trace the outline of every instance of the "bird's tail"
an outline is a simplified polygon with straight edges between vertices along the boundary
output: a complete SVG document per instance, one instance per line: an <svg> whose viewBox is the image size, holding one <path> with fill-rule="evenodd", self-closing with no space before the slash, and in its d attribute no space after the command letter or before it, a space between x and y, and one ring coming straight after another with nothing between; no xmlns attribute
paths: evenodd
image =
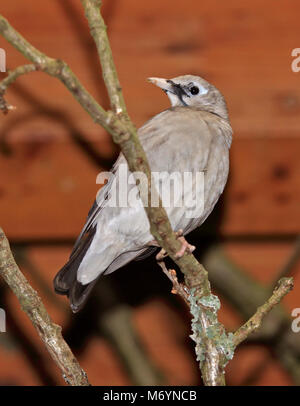
<svg viewBox="0 0 300 406"><path fill-rule="evenodd" d="M83 285L77 281L77 269L79 268L74 268L74 266L69 260L63 268L59 271L54 279L54 286L55 292L59 294L68 296L70 303L71 308L74 313L78 312L83 307L87 300L89 295L97 281L97 279L85 285Z"/></svg>
<svg viewBox="0 0 300 406"><path fill-rule="evenodd" d="M82 238L81 242L72 252L68 262L62 267L53 280L55 292L59 294L68 296L70 303L71 308L74 313L78 312L84 305L89 295L97 281L96 279L89 283L85 285L81 284L77 279L77 272L80 265L86 252L90 245L94 233L90 233L86 238Z"/></svg>

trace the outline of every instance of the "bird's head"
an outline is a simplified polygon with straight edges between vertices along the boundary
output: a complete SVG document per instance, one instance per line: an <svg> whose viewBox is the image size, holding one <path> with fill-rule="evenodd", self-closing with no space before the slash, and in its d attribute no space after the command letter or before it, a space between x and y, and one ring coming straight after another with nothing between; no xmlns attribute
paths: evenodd
<svg viewBox="0 0 300 406"><path fill-rule="evenodd" d="M158 78L154 77L148 78L148 81L160 87L168 96L171 102L172 107L181 106L191 107L214 113L227 120L228 119L228 115L226 103L220 91L201 77L192 75L184 75L169 79Z"/></svg>

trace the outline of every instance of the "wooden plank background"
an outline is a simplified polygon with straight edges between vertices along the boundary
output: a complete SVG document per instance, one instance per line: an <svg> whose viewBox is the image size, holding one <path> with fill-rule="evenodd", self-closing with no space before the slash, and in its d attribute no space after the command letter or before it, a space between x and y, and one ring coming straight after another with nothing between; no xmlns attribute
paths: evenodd
<svg viewBox="0 0 300 406"><path fill-rule="evenodd" d="M234 136L231 154L230 178L223 199L223 215L218 231L225 239L224 250L233 261L264 285L271 283L292 252L294 239L300 230L299 202L300 198L300 73L291 72L292 50L300 46L299 4L293 0L256 0L196 1L152 0L149 4L139 0L104 0L103 12L108 28L115 60L131 117L138 126L169 105L167 98L160 90L146 82L148 76L173 77L188 73L198 74L210 81L220 89L227 100ZM118 153L109 135L93 122L70 95L60 82L40 72L29 74L19 79L7 92L7 100L18 108L6 116L0 116L0 222L12 243L26 243L28 257L38 270L44 283L50 288L52 278L70 253L70 244L78 235L97 190L96 177L100 170L109 170ZM79 0L49 0L25 2L11 0L1 5L1 13L36 47L50 56L64 59L103 106L108 108L108 100L102 80L97 54ZM155 297L133 309L134 324L155 364L165 373L170 384L194 384L198 382L197 368L186 348L188 329L175 311L166 305L164 298ZM131 382L108 342L101 338L93 337L79 358L94 384L127 384ZM253 345L241 349L228 368L230 384L239 384L266 357L266 368L254 384L292 384L291 378L276 359L269 358L266 347ZM8 351L0 347L1 366L0 381L34 385L45 383L28 364L24 352ZM32 342L38 346L37 336L20 311L12 294L7 294L7 304L18 324ZM52 317L64 326L73 319L61 306L68 301L59 297L55 303L45 295L44 299ZM8 67L13 68L27 61L0 37L0 47L6 50ZM221 318L228 328L234 328L242 321L225 302L222 306ZM295 269L296 288L284 301L287 311L299 306L299 266ZM25 266L24 271L37 290L42 289Z"/></svg>
<svg viewBox="0 0 300 406"><path fill-rule="evenodd" d="M299 27L295 3L278 1L250 2L246 8L231 0L222 7L217 0L205 5L193 1L177 2L170 8L170 2L153 1L151 7L144 7L143 2L130 0L105 2L104 9L116 62L131 116L138 125L168 106L168 100L159 90L146 83L147 76L171 77L190 72L202 75L222 90L228 103L234 134L230 180L226 195L228 205L222 228L223 234L295 234L300 230L299 199L300 165L298 155L300 148L299 125L299 76L291 70L291 50L296 47ZM0 137L3 151L9 150L8 155L2 155L0 165L0 211L3 225L12 239L39 238L74 238L81 226L97 190L95 181L98 171L106 168L99 162L91 162L71 140L78 135L94 142L105 163L114 157L115 150L108 135L94 124L91 119L77 104L59 82L41 73L34 73L20 79L8 93L9 100L18 110L1 119ZM17 4L13 1L6 4L3 13L36 46L50 55L65 59L91 92L107 107L107 100L95 51L79 2L65 2L51 1L37 2L29 9L25 3ZM8 66L13 67L23 62L23 57L1 39L0 45L6 49Z"/></svg>

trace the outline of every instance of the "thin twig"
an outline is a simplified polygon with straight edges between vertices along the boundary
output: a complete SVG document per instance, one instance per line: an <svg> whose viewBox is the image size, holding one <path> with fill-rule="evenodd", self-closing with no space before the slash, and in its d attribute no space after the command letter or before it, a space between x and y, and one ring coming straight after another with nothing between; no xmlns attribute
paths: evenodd
<svg viewBox="0 0 300 406"><path fill-rule="evenodd" d="M160 260L156 261L161 268L164 273L169 279L172 282L173 286L171 293L180 295L188 306L189 306L189 292L186 286L178 282L176 271L173 269L168 270L164 262L165 261Z"/></svg>
<svg viewBox="0 0 300 406"><path fill-rule="evenodd" d="M5 99L4 98L4 94L9 85L10 85L20 76L27 73L37 70L37 67L33 64L28 64L26 65L20 66L14 70L13 71L9 71L7 77L0 82L0 110L2 110L4 114L7 114L9 111L14 109L14 107L7 103Z"/></svg>
<svg viewBox="0 0 300 406"><path fill-rule="evenodd" d="M203 261L209 272L210 281L218 293L222 294L236 310L244 320L248 320L256 311L261 304L266 302L271 295L269 288L264 286L254 279L241 268L236 265L224 252L223 248L219 245L213 245L210 249L206 251L203 257ZM296 385L300 385L300 363L296 360L300 359L300 348L298 335L293 332L291 328L291 318L289 312L279 303L265 318L259 330L255 334L248 336L247 340L253 339L259 342L271 345L272 349L283 366L284 366Z"/></svg>
<svg viewBox="0 0 300 406"><path fill-rule="evenodd" d="M283 278L278 281L278 285L274 290L272 296L268 299L266 303L259 307L254 315L243 325L235 332L234 337L234 342L235 346L239 345L242 342L252 333L258 329L261 326L262 320L273 308L274 306L278 304L285 295L293 289L293 278Z"/></svg>
<svg viewBox="0 0 300 406"><path fill-rule="evenodd" d="M119 120L114 120L109 113L104 110L84 87L76 76L65 62L59 59L51 58L34 47L18 32L14 29L4 17L0 15L0 34L9 42L21 53L34 64L35 70L39 70L59 79L64 84L81 106L85 109L95 122L102 126L112 134L118 135L120 131L127 132L123 125ZM0 88L3 87L5 92L9 78L14 78L14 80L22 74L27 72L26 68L22 73L21 67L19 67L0 83ZM116 125L117 130L113 129Z"/></svg>
<svg viewBox="0 0 300 406"><path fill-rule="evenodd" d="M128 115L125 102L115 66L113 60L113 56L107 34L107 27L100 13L101 0L81 0L82 5L83 5L86 17L88 21L91 34L92 35L96 45L100 61L102 67L103 77L109 96L112 109L115 113L120 114L125 116ZM129 119L127 124L131 125L132 124Z"/></svg>
<svg viewBox="0 0 300 406"><path fill-rule="evenodd" d="M74 386L88 386L89 384L86 373L82 369L69 347L63 338L61 332L61 327L56 324L52 321L36 291L30 285L18 267L12 255L8 241L2 229L0 227L0 274L12 290L17 297L23 311L27 314L45 345L51 356L61 370L64 378L67 383Z"/></svg>

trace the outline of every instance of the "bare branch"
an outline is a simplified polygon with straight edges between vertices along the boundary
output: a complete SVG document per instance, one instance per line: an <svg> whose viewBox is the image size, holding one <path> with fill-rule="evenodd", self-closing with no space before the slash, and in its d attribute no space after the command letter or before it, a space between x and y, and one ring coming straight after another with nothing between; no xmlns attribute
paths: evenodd
<svg viewBox="0 0 300 406"><path fill-rule="evenodd" d="M262 303L265 303L270 296L270 289L264 286L239 267L224 253L223 248L219 245L213 245L204 254L203 261L206 267L209 271L210 280L215 289L225 297L240 315L246 320L251 317ZM248 336L247 340L253 340L263 342L271 346L278 359L292 377L295 384L300 386L300 366L297 360L300 358L299 337L291 330L291 318L289 312L279 304L265 317L259 331L252 335Z"/></svg>
<svg viewBox="0 0 300 406"><path fill-rule="evenodd" d="M8 76L3 80L0 83L0 110L2 110L4 114L7 114L9 111L14 109L14 107L7 103L4 98L4 94L6 90L9 86L11 84L20 76L27 73L34 71L38 68L33 64L28 64L26 65L20 66L14 70L8 72Z"/></svg>
<svg viewBox="0 0 300 406"><path fill-rule="evenodd" d="M109 96L112 109L115 113L127 116L127 110L117 73L113 60L113 56L107 34L107 28L103 19L100 13L100 7L102 2L99 0L80 0L84 8L86 17L89 24L91 35L93 36L97 49L103 73L103 77ZM133 125L129 120L128 125Z"/></svg>
<svg viewBox="0 0 300 406"><path fill-rule="evenodd" d="M258 329L261 325L263 319L272 309L276 305L280 302L283 297L293 289L293 278L284 277L278 281L278 285L274 290L272 296L268 299L266 303L259 307L254 315L242 326L235 332L234 337L234 342L235 346L239 345L243 341L252 333Z"/></svg>
<svg viewBox="0 0 300 406"><path fill-rule="evenodd" d="M29 71L39 70L59 79L68 89L84 109L85 109L95 122L103 126L109 133L114 133L114 126L109 124L112 116L104 110L84 87L76 76L63 60L51 58L46 55L34 47L27 41L23 37L23 36L12 27L4 17L0 15L0 34L35 65L35 70L32 65L25 65L26 67L19 67L13 72L8 75L0 84L0 89L2 89L2 94L6 89L17 77ZM120 122L114 125L119 125L118 132L125 130Z"/></svg>
<svg viewBox="0 0 300 406"><path fill-rule="evenodd" d="M157 258L157 262L159 266L160 266L162 270L172 283L173 285L173 289L172 287L171 293L180 295L183 299L188 306L189 304L189 294L190 294L187 287L183 284L179 283L177 276L176 271L173 269L168 270L163 260Z"/></svg>
<svg viewBox="0 0 300 406"><path fill-rule="evenodd" d="M64 378L67 383L74 386L88 386L89 384L86 373L82 369L61 334L61 327L53 323L42 302L36 291L30 285L18 267L12 255L8 241L2 229L0 227L0 274L17 297L23 311L27 314L45 345L51 356L61 370Z"/></svg>

